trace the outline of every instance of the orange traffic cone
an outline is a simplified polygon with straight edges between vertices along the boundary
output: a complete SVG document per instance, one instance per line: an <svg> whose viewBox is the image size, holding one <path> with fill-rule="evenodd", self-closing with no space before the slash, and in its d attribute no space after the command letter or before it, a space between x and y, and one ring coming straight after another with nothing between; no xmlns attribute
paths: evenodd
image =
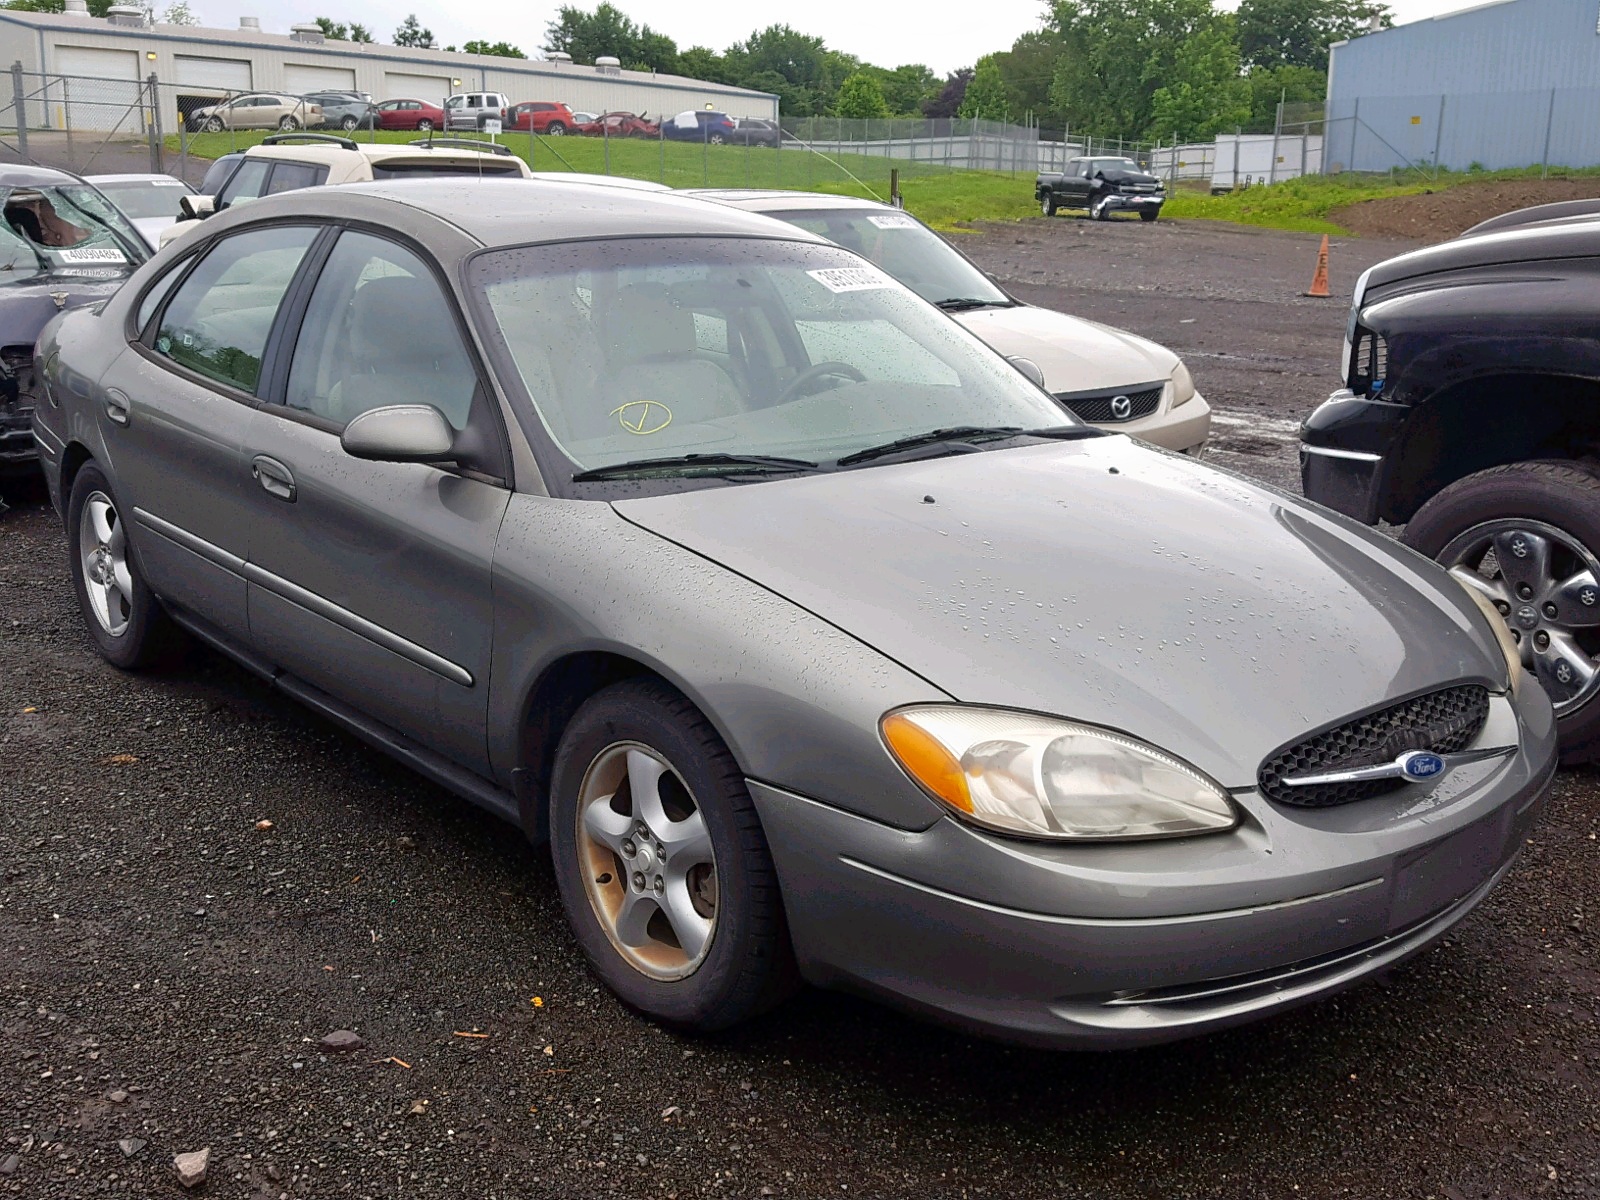
<svg viewBox="0 0 1600 1200"><path fill-rule="evenodd" d="M1311 297L1325 298L1330 297L1328 265L1329 255L1329 236L1323 235L1321 242L1314 277L1309 290L1304 295Z"/></svg>

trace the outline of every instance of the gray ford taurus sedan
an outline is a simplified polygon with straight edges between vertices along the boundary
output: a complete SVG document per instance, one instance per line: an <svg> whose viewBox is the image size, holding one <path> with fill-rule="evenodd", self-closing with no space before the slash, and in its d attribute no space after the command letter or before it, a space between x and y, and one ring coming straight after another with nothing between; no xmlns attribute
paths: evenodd
<svg viewBox="0 0 1600 1200"><path fill-rule="evenodd" d="M1318 507L1076 423L991 349L865 261L787 224L695 199L553 183L442 180L284 193L220 215L158 255L103 307L63 314L38 347L48 394L34 425L89 634L108 661L128 669L154 661L183 629L350 730L549 844L567 916L596 973L637 1010L695 1030L724 1027L779 1000L797 979L863 990L970 1028L1041 1045L1104 1047L1165 1040L1258 1017L1340 989L1435 942L1500 880L1533 821L1555 765L1551 710L1539 687L1524 685L1500 621L1433 564Z"/></svg>

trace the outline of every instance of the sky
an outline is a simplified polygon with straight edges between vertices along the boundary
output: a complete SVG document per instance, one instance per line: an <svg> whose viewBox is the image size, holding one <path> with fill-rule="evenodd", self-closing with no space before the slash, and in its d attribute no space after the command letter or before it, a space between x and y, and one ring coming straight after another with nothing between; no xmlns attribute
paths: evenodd
<svg viewBox="0 0 1600 1200"><path fill-rule="evenodd" d="M886 68L920 61L942 75L972 63L979 55L1008 48L1017 36L1042 24L1044 0L985 0L978 6L947 0L810 0L798 5L786 0L612 0L633 19L673 38L681 48L705 44L718 51L770 24L783 23L824 40L827 45ZM321 16L366 24L381 42L389 42L404 16L413 10L442 46L478 38L510 42L534 57L562 0L474 0L464 4L430 0L188 0L204 26L237 27L239 16L257 16L267 32L287 33L289 25ZM1470 6L1473 0L1390 0L1398 24ZM566 0L591 10L599 0ZM1223 0L1221 7L1236 8L1236 0ZM153 0L159 14L165 0Z"/></svg>

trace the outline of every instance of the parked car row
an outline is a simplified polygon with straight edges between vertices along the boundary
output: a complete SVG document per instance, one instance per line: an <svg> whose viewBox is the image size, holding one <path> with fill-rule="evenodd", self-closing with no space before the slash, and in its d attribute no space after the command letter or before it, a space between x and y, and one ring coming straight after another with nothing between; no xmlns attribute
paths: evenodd
<svg viewBox="0 0 1600 1200"><path fill-rule="evenodd" d="M1020 304L907 213L854 199L533 178L520 159L441 144L390 161L342 140L299 136L244 152L214 198L186 202L198 218L148 263L127 223L86 184L17 178L3 212L27 264L42 272L99 262L50 247L123 252L110 299L52 317L39 337L31 434L67 535L69 568L88 636L109 663L131 670L163 661L181 636L196 639L549 847L563 911L596 976L635 1010L686 1030L719 1030L778 1004L800 980L862 991L969 1029L1041 1046L1106 1048L1159 1042L1241 1023L1337 992L1438 942L1491 891L1534 828L1556 764L1556 718L1488 591L1322 509L1197 462L1210 414L1177 357L1144 339ZM1165 437L1175 456L1115 433Z"/></svg>

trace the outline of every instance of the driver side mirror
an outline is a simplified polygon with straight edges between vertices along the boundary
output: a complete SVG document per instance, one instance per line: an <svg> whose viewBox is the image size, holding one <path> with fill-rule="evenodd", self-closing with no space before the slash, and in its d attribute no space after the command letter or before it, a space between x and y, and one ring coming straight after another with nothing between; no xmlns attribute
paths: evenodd
<svg viewBox="0 0 1600 1200"><path fill-rule="evenodd" d="M1045 379L1043 371L1033 360L1020 356L1008 356L1007 361L1023 375L1041 389L1045 389Z"/></svg>
<svg viewBox="0 0 1600 1200"><path fill-rule="evenodd" d="M215 212L215 197L211 196L186 194L180 198L180 220L194 220L203 219Z"/></svg>
<svg viewBox="0 0 1600 1200"><path fill-rule="evenodd" d="M341 435L341 448L352 457L371 461L392 462L435 462L452 460L454 456L455 432L441 412L431 405L393 405L366 410L350 421Z"/></svg>

